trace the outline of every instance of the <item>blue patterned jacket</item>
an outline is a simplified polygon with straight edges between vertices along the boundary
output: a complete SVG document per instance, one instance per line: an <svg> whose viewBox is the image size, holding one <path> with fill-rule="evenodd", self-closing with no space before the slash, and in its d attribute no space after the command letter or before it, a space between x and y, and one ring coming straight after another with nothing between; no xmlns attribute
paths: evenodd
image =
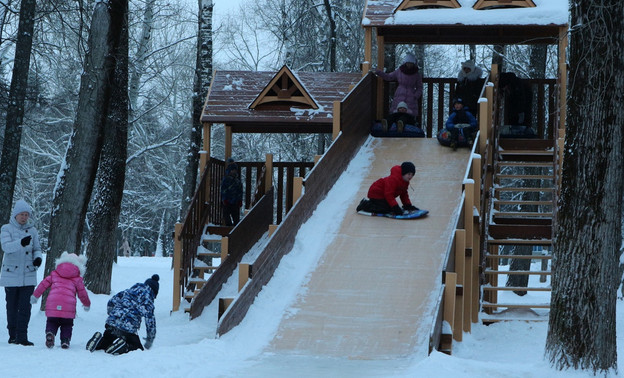
<svg viewBox="0 0 624 378"><path fill-rule="evenodd" d="M141 283L137 283L130 288L120 292L113 296L109 301L107 307L107 312L108 316L106 324L127 332L136 334L140 328L141 324L141 319L145 318L147 337L148 340L154 340L156 333L156 323L154 313L154 294L151 288L147 284Z"/></svg>

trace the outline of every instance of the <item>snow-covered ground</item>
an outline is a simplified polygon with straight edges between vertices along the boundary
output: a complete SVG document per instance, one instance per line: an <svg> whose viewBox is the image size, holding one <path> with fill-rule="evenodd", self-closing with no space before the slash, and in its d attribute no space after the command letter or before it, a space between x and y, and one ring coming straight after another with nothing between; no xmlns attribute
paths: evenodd
<svg viewBox="0 0 624 378"><path fill-rule="evenodd" d="M274 313L268 309L274 299L270 295L260 296L243 324L219 339L215 339L216 313L209 307L199 319L189 321L188 316L181 312L171 314L172 292L171 258L158 257L121 257L113 272L113 291L118 292L157 273L161 276L160 291L156 301L157 335L153 348L145 352L137 351L122 356L112 356L100 351L91 353L85 350L85 343L94 332L102 330L106 317L105 308L109 295L89 295L93 303L89 313L79 307L70 349L62 350L58 344L51 351L44 346L45 313L35 310L30 321L29 337L35 344L34 348L7 344L6 313L0 310L0 377L173 377L233 377L240 376L263 377L428 377L588 377L592 374L571 371L561 372L552 369L542 358L547 329L547 323L510 322L485 326L474 323L471 334L464 335L464 341L455 344L453 357L435 352L427 358L407 357L403 359L374 361L334 360L312 357L269 355L262 353L263 346L271 340L273 334L261 331L262 324L273 322ZM618 341L624 337L623 321L618 321ZM624 301L618 303L618 319L623 319ZM624 353L620 342L617 348L620 356ZM4 291L0 291L0 301L4 304ZM143 328L139 334L144 338L145 332Z"/></svg>

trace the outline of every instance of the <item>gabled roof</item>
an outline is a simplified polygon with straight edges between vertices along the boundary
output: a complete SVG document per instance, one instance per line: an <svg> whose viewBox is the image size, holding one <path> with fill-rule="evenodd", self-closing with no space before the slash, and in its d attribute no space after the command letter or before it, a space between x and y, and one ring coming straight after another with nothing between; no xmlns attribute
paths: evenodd
<svg viewBox="0 0 624 378"><path fill-rule="evenodd" d="M560 28L567 26L569 14L568 0L457 0L460 8L436 7L408 7L405 0L368 0L362 22L364 28L375 28L378 35L384 36L386 43L446 44L506 44L555 43L561 32ZM522 7L517 6L526 4L536 6ZM511 4L515 7L499 7ZM483 9L475 9L476 4Z"/></svg>
<svg viewBox="0 0 624 378"><path fill-rule="evenodd" d="M278 89L270 83L278 83L284 76L279 73L288 72L283 69L278 72L272 71L215 71L201 118L201 122L222 123L232 126L233 132L274 132L331 133L332 129L334 101L341 101L358 82L362 77L361 73L293 72L285 77L299 83L300 87L312 103L316 104L318 108L312 108L309 104L295 101L287 105L277 99L275 103L265 101L254 109L251 105L264 99L269 99L267 88Z"/></svg>
<svg viewBox="0 0 624 378"><path fill-rule="evenodd" d="M320 108L310 96L307 90L288 67L284 65L267 85L265 88L249 107L255 110L257 106L266 103L279 103L284 102L293 103L297 103L308 106L314 109Z"/></svg>
<svg viewBox="0 0 624 378"><path fill-rule="evenodd" d="M531 0L478 0L476 4L472 7L475 9L481 9L489 7L536 7L535 3Z"/></svg>
<svg viewBox="0 0 624 378"><path fill-rule="evenodd" d="M456 0L403 0L397 9L397 10L401 10L410 8L415 7L434 6L439 7L458 8L462 6Z"/></svg>

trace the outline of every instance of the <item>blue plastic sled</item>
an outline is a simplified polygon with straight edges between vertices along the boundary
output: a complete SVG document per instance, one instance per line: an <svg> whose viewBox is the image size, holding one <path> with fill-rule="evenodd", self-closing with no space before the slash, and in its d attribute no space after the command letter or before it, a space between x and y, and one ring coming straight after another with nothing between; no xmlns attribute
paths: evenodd
<svg viewBox="0 0 624 378"><path fill-rule="evenodd" d="M364 211L357 212L362 215L373 216L383 217L397 219L405 219L403 220L412 219L416 219L424 217L429 213L429 211L420 209L421 210L417 210L405 213L402 215L396 215L393 213L386 213L386 214L366 212Z"/></svg>

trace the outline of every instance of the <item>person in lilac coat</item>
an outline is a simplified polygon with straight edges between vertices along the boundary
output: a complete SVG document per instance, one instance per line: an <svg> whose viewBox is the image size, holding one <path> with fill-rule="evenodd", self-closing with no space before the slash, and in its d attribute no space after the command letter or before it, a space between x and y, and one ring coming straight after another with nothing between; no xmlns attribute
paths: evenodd
<svg viewBox="0 0 624 378"><path fill-rule="evenodd" d="M374 73L386 81L395 81L399 83L394 95L391 106L390 113L396 113L399 103L404 102L406 103L410 113L417 117L418 115L418 101L422 94L423 89L422 78L414 55L407 53L404 58L402 65L396 70L390 73L384 73L379 67Z"/></svg>
<svg viewBox="0 0 624 378"><path fill-rule="evenodd" d="M61 347L65 349L69 348L76 311L76 294L84 306L85 311L89 310L91 303L82 278L85 271L86 258L72 253L63 252L61 256L56 262L56 269L41 281L35 290L31 298L31 303L35 304L40 296L50 287L50 291L46 303L45 313L47 317L46 328L46 346L52 349L58 329L60 328Z"/></svg>

